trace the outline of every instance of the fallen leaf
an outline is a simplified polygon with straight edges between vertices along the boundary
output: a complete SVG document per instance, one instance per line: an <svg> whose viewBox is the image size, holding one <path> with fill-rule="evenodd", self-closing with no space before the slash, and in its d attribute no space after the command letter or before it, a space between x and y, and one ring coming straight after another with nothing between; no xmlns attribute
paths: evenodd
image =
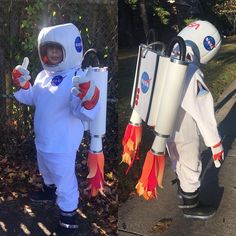
<svg viewBox="0 0 236 236"><path fill-rule="evenodd" d="M159 221L152 227L152 231L154 232L158 232L162 233L167 230L170 226L173 220L170 218L164 218Z"/></svg>
<svg viewBox="0 0 236 236"><path fill-rule="evenodd" d="M112 223L117 221L117 218L116 217L111 215L111 216L108 217L109 222Z"/></svg>

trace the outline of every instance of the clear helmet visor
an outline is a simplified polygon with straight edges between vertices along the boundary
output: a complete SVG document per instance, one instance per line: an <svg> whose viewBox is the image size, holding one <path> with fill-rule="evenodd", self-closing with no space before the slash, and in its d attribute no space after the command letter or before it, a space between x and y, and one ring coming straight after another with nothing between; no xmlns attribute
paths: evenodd
<svg viewBox="0 0 236 236"><path fill-rule="evenodd" d="M48 42L41 45L40 46L40 54L41 60L45 65L50 66L56 66L58 65L64 60L65 56L65 51L61 44L54 42Z"/></svg>

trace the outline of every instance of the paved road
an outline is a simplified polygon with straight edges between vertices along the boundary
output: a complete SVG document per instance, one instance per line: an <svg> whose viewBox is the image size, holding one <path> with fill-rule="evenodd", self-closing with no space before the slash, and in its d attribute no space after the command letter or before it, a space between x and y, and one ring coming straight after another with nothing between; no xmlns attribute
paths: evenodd
<svg viewBox="0 0 236 236"><path fill-rule="evenodd" d="M201 220L185 219L182 214L181 210L177 208L178 200L176 196L176 187L171 182L175 177L171 170L169 160L167 163L164 184L165 188L159 191L159 199L152 201L146 201L142 198L135 196L131 198L119 207L118 236L140 235L151 236L157 235L170 236L236 236L236 146L235 138L236 134L236 79L224 92L219 99L216 105L216 116L219 126L220 133L223 138L223 144L225 151L225 160L220 169L216 169L212 163L210 151L204 148L202 158L204 169L202 178L201 201L207 204L213 203L218 210L216 215L212 218L205 221Z"/></svg>

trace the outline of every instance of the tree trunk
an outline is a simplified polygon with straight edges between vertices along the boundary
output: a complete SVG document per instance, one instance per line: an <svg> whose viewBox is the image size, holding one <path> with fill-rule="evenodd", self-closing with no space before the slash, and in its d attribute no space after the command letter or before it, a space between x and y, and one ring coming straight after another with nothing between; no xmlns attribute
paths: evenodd
<svg viewBox="0 0 236 236"><path fill-rule="evenodd" d="M141 15L140 13L142 19L143 25L144 30L146 38L147 38L148 33L149 29L148 17L147 16L145 0L140 0L139 7L140 5L140 11Z"/></svg>
<svg viewBox="0 0 236 236"><path fill-rule="evenodd" d="M234 17L234 24L233 25L234 31L233 32L235 36L236 32L236 14Z"/></svg>

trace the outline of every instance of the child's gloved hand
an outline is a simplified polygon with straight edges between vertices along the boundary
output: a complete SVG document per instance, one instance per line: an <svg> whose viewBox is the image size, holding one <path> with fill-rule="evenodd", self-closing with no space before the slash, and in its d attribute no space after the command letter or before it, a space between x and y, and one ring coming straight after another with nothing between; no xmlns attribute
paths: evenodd
<svg viewBox="0 0 236 236"><path fill-rule="evenodd" d="M13 69L12 76L14 85L19 88L26 89L26 90L29 89L30 85L29 79L30 81L31 77L29 74L29 71L27 69L29 62L29 61L28 57L25 57L23 61L22 65L18 65Z"/></svg>
<svg viewBox="0 0 236 236"><path fill-rule="evenodd" d="M219 168L221 165L221 163L224 159L224 150L222 145L220 141L219 143L215 145L212 147L211 148L211 149L213 156L214 163L216 168Z"/></svg>
<svg viewBox="0 0 236 236"><path fill-rule="evenodd" d="M73 94L76 96L78 96L82 101L82 105L88 110L92 109L97 104L99 97L100 92L98 88L95 85L93 81L89 80L89 79L87 75L89 74L87 72L86 75L84 77L78 76L74 76L72 79L72 80L74 87L72 87L71 92Z"/></svg>

